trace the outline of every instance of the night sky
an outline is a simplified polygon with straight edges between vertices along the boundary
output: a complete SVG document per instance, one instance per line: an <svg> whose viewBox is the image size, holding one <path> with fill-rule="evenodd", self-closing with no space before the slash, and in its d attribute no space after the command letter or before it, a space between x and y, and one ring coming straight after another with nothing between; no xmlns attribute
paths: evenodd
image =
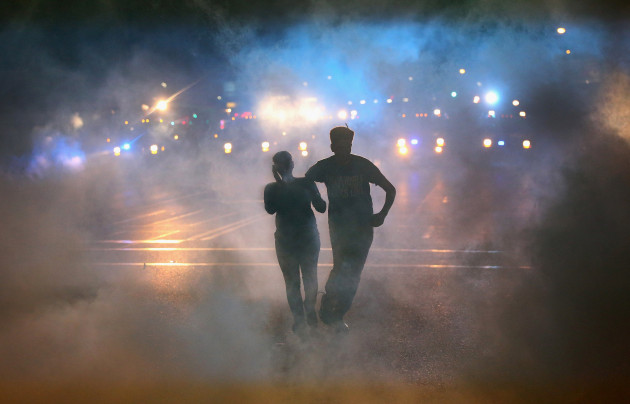
<svg viewBox="0 0 630 404"><path fill-rule="evenodd" d="M194 78L211 76L216 83L232 79L242 66L234 63L233 55L256 42L267 44L287 40L284 36L293 26L306 23L341 27L350 22L393 27L403 23L424 23L439 21L456 26L466 24L489 30L501 24L526 25L543 21L579 24L596 23L613 33L624 24L630 14L630 5L622 1L531 1L513 2L491 1L459 1L445 2L429 0L361 1L348 2L326 1L275 1L271 2L190 0L184 1L132 1L115 0L94 2L25 0L17 2L5 2L0 9L0 94L3 100L0 106L0 120L5 126L0 139L0 158L14 158L28 154L32 147L31 136L34 128L47 125L60 115L81 109L84 113L91 102L95 111L110 108L100 95L105 89L102 79L113 69L129 69L129 61L141 53L157 72ZM135 75L129 74L126 78L133 80Z"/></svg>

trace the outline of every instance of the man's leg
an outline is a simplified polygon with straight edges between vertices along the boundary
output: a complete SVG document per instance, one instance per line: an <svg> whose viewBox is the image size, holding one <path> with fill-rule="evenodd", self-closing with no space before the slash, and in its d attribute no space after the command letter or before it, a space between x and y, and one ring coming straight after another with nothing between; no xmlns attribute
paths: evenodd
<svg viewBox="0 0 630 404"><path fill-rule="evenodd" d="M333 249L333 269L330 274L326 286L326 293L322 299L322 306L320 314L322 321L328 324L342 321L343 317L350 308L358 287L361 275L373 238L373 227L365 227L344 228L339 226L330 226L331 242Z"/></svg>

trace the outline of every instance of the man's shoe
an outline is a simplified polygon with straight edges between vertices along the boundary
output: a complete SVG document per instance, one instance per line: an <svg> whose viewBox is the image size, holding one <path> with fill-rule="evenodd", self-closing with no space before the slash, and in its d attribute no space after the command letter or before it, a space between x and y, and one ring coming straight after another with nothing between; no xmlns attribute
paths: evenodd
<svg viewBox="0 0 630 404"><path fill-rule="evenodd" d="M337 334L348 334L349 332L349 327L342 319L331 324L332 327Z"/></svg>
<svg viewBox="0 0 630 404"><path fill-rule="evenodd" d="M328 301L328 296L325 292L322 297L319 312L319 318L324 324L328 325L332 325L335 321L333 314L334 308L329 307L332 305Z"/></svg>
<svg viewBox="0 0 630 404"><path fill-rule="evenodd" d="M322 304L319 311L319 318L324 324L329 325L332 323L332 319L330 317L329 319L329 314L324 309L324 305Z"/></svg>

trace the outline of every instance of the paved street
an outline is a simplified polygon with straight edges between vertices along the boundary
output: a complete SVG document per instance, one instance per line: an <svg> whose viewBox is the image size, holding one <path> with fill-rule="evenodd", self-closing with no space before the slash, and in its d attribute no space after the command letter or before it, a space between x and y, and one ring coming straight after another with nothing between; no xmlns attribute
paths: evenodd
<svg viewBox="0 0 630 404"><path fill-rule="evenodd" d="M541 243L553 253L556 245L541 224L541 189L550 189L536 164L505 164L495 159L468 164L453 158L421 162L389 160L378 163L397 188L397 199L384 225L378 228L354 303L346 318L351 328L348 336L339 336L323 325L304 343L291 332L292 321L273 244L274 218L263 210L262 190L271 177L268 159L229 160L206 168L195 159L175 158L145 161L93 160L81 173L13 187L4 209L13 212L6 225L16 239L5 259L11 272L30 277L28 288L20 287L20 277L8 278L4 296L12 305L3 314L7 326L0 334L0 350L8 365L0 369L6 380L25 383L19 394L12 383L2 388L24 398L24 391L41 391L45 394L78 394L76 381L91 383L90 392L112 385L105 395L136 394L142 400L163 386L178 386L163 397L198 399L221 394L247 402L260 401L261 389L275 389L266 402L333 400L342 388L350 401L368 395L364 402L379 402L383 394L399 402L487 402L487 397L500 397L503 402L527 402L531 396L562 397L572 388L547 372L558 369L558 347L566 346L549 331L557 323L553 303L565 295L548 292L550 287L564 287L566 281L543 274L534 260L544 258L553 264L553 276L570 275L562 255L561 265L540 253ZM316 215L322 242L318 273L321 292L332 265L326 215ZM379 210L384 198L382 190L373 187L374 205ZM527 382L543 373L537 380L561 381L553 386ZM308 162L300 160L295 174L303 173ZM49 389L28 387L39 382L51 383ZM601 392L595 382L586 385L595 395ZM531 240L530 228L536 228L538 240ZM296 386L289 394L278 386ZM225 386L242 386L234 392ZM614 392L608 384L600 389Z"/></svg>
<svg viewBox="0 0 630 404"><path fill-rule="evenodd" d="M434 386L456 381L485 355L480 339L483 332L478 316L529 269L528 262L503 250L506 227L535 213L525 198L516 204L504 195L518 195L527 185L527 175L489 167L486 171L453 175L450 167L437 168L394 166L382 168L398 189L397 200L384 226L378 228L354 305L347 318L351 328L350 336L340 341L322 325L320 334L304 348L290 332L291 324L282 277L276 260L273 240L274 218L263 210L262 191L266 179L262 173L257 183L248 177L253 186L183 192L174 191L173 184L153 182L139 193L131 181L115 198L123 208L100 239L93 240L88 247L89 261L103 277L114 283L141 274L160 300L184 313L194 313L203 293L212 294L218 284L249 311L256 313L260 333L267 338L270 358L272 373L282 380L324 379L337 380L341 377L391 379ZM321 292L333 264L325 214L317 216L322 243L318 273ZM379 188L372 189L376 210L382 206L384 194ZM198 279L211 279L205 292L198 291ZM240 183L245 178L235 175L234 184ZM319 186L326 199L324 186Z"/></svg>

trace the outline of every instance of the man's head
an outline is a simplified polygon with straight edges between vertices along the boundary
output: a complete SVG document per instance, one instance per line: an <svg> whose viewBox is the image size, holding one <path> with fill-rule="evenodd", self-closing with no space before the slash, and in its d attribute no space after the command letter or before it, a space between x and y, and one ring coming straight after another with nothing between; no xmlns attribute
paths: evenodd
<svg viewBox="0 0 630 404"><path fill-rule="evenodd" d="M330 131L331 149L334 154L342 156L351 154L352 143L354 135L354 131L351 130L347 127L335 127Z"/></svg>
<svg viewBox="0 0 630 404"><path fill-rule="evenodd" d="M294 165L293 159L291 154L287 151L280 151L275 154L272 158L273 163L277 170L279 174L283 175L289 172L293 169Z"/></svg>

